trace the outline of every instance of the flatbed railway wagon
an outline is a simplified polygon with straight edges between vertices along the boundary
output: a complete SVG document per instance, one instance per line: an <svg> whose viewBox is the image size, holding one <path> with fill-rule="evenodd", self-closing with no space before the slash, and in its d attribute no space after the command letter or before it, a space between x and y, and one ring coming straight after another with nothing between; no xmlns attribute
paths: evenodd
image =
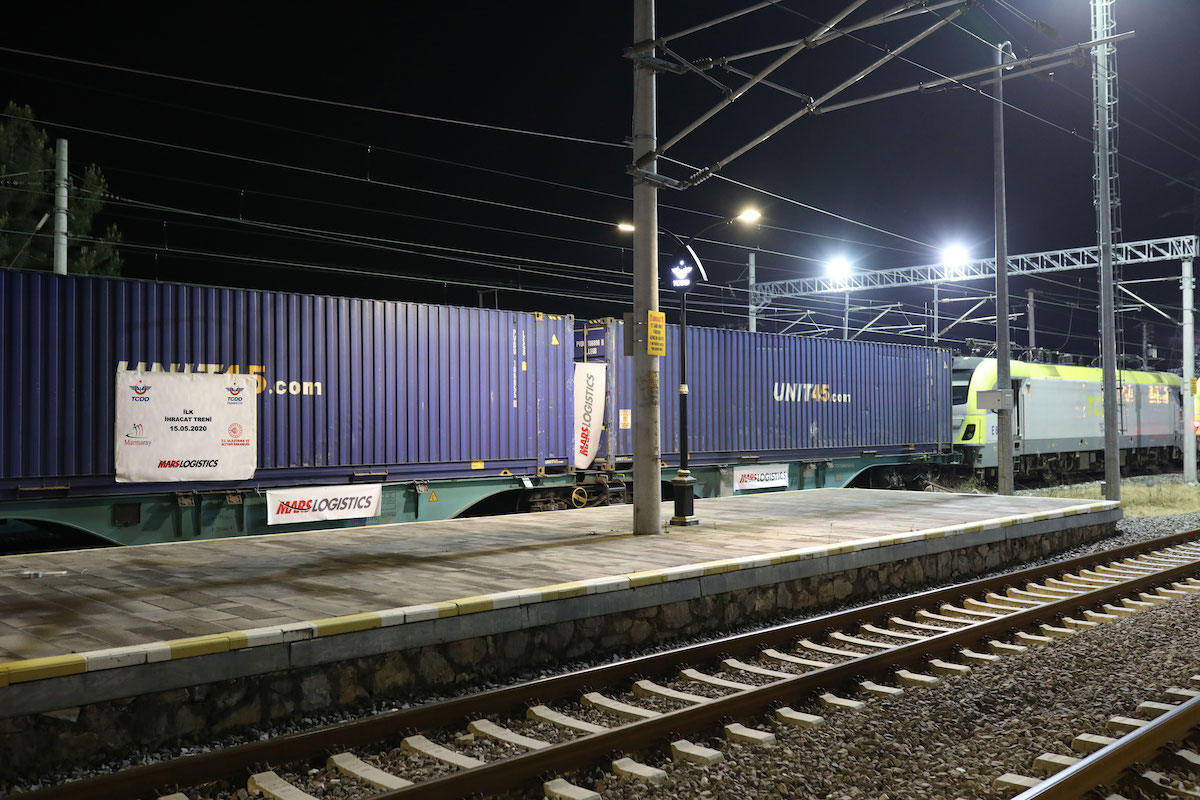
<svg viewBox="0 0 1200 800"><path fill-rule="evenodd" d="M322 527L450 518L496 495L574 486L570 457L573 317L33 272L0 269L0 525L55 523L124 544L211 538Z"/></svg>
<svg viewBox="0 0 1200 800"><path fill-rule="evenodd" d="M895 488L923 486L923 478L957 460L951 445L951 354L947 350L915 346L841 341L767 333L688 327L689 467L697 479L696 496L705 497L766 490L859 486ZM576 358L580 365L593 365L592 383L603 382L595 397L604 403L584 439L591 443L591 455L576 453L576 467L604 473L626 469L632 458L633 359L626 355L625 322L610 318L577 324ZM679 462L678 363L679 326L667 325L666 355L660 359L661 445L665 497ZM585 388L586 373L576 371L576 396Z"/></svg>

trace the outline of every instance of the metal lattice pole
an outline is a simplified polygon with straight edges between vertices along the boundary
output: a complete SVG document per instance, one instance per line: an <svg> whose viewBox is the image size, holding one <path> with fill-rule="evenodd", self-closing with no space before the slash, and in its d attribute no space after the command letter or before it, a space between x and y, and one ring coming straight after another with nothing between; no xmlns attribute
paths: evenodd
<svg viewBox="0 0 1200 800"><path fill-rule="evenodd" d="M1110 500L1121 500L1120 458L1118 432L1121 408L1117 385L1115 316L1114 311L1114 278L1112 253L1114 209L1120 205L1113 200L1117 190L1115 165L1116 94L1115 46L1106 43L1093 50L1094 150L1096 170L1094 183L1098 224L1098 242L1100 253L1100 313L1102 376L1104 405L1105 497ZM1103 38L1116 29L1112 12L1115 0L1091 0L1093 40Z"/></svg>

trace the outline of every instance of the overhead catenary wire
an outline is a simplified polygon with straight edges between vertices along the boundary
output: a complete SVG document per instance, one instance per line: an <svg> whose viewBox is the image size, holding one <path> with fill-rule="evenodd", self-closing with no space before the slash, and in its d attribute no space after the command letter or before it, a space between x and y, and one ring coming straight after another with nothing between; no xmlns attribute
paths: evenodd
<svg viewBox="0 0 1200 800"><path fill-rule="evenodd" d="M519 135L609 147L625 148L625 144L586 138L455 119L328 99L175 75L148 70L125 67L88 60L50 54L10 47L0 46L0 51L32 57L136 75L176 81L214 88L232 90L260 96L303 102L331 107L482 129Z"/></svg>
<svg viewBox="0 0 1200 800"><path fill-rule="evenodd" d="M771 267L767 265L760 265L760 269L778 269L778 267ZM883 231L883 233L887 233L887 231ZM928 247L928 245L923 245L923 242L922 245ZM915 240L910 240L913 241ZM721 242L724 243L726 242ZM921 242L916 242L919 243ZM729 245L732 246L734 245Z"/></svg>
<svg viewBox="0 0 1200 800"><path fill-rule="evenodd" d="M1186 135L1200 143L1200 125L1188 119L1175 110L1155 99L1125 77L1122 81L1122 87L1151 110ZM996 0L997 4L1015 16L1039 34L1051 41L1056 41L1054 36L1050 35L1052 29L1014 6L1006 0ZM995 21L995 17L984 9L985 13ZM1187 130L1190 126L1197 133ZM1061 36L1056 40L1061 41Z"/></svg>
<svg viewBox="0 0 1200 800"><path fill-rule="evenodd" d="M1186 156L1200 162L1200 155L1178 145L1137 122L1125 116L1121 120L1122 125L1129 126L1146 134ZM1054 81L1053 84L1059 89L1078 98L1090 106L1092 105L1092 99L1060 81ZM1007 34L1011 40L1016 39L985 8L981 10ZM974 38L984 41L976 34L964 28L959 28ZM1128 83L1127 79L1123 79L1122 86Z"/></svg>
<svg viewBox="0 0 1200 800"><path fill-rule="evenodd" d="M627 144L525 130L412 113L288 93L278 92L213 81L208 81L146 70L142 70L0 46L0 52L10 52L28 56L123 72L220 88L344 108L432 120L448 124L558 139L577 143L627 148ZM862 226L871 230L927 247L931 245L804 203L772 193L766 194L819 213L828 214L848 223ZM215 151L204 151L203 149L139 139L125 135L99 131L57 123L59 127L121 138L196 152L206 152L211 155L216 155ZM267 164L261 160L226 154L230 158ZM761 191L756 187L740 184L754 191ZM326 171L316 170L317 175ZM775 5L774 1L763 5Z"/></svg>
<svg viewBox="0 0 1200 800"><path fill-rule="evenodd" d="M1007 100L1001 101L981 91L979 87L959 81L944 73L899 53L895 59L926 72L976 94L991 102L1002 102L1005 107L1091 145L1091 139L1080 134L1075 130L1067 128L1029 110L1016 105ZM1122 151L1118 155L1121 159L1157 175L1172 180L1177 180L1196 191L1200 191L1200 187L1190 184L1176 176L1170 175ZM889 52L886 48L868 41L851 33L845 33L844 35L864 45L881 52ZM802 18L810 22L819 22L816 18L779 4L781 10ZM995 50L995 43L988 43L975 33L959 28L971 36L986 43L991 49ZM936 11L930 11L933 15L942 18ZM955 25L954 20L950 19L948 24Z"/></svg>
<svg viewBox="0 0 1200 800"><path fill-rule="evenodd" d="M458 200L529 213L541 214L559 218L611 227L612 221L595 219L571 214L436 190L303 166L278 162L155 140L91 128L52 121L43 120L44 123L66 129L209 156L228 159L312 175L340 179L361 184L427 194L447 199ZM831 215L838 219L919 244L923 243L818 208L735 180L737 185L752 191L761 192L775 199L798 204L808 209ZM841 241L854 241L826 235L810 234ZM15 118L15 116L0 112L0 118ZM817 260L795 255L788 255L803 260ZM857 243L869 247L876 246L869 243ZM705 215L712 218L720 215Z"/></svg>

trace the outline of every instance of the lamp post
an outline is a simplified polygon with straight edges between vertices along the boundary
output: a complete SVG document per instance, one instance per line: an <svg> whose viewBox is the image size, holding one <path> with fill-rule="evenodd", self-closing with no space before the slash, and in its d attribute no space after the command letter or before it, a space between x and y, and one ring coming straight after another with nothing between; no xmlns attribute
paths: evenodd
<svg viewBox="0 0 1200 800"><path fill-rule="evenodd" d="M689 451L688 402L686 329L687 294L696 284L697 280L708 281L707 274L700 259L691 244L705 232L721 225L730 224L736 221L753 222L760 218L761 214L757 210L749 209L736 216L723 219L706 226L685 240L665 229L659 229L674 239L690 258L673 261L670 271L670 286L676 290L680 298L679 343L679 378L678 399L680 459L677 475L672 481L674 504L674 514L670 521L670 525L685 526L698 525L699 521L694 512L694 500L696 479L691 474L688 463Z"/></svg>
<svg viewBox="0 0 1200 800"><path fill-rule="evenodd" d="M850 262L842 257L837 257L828 262L826 266L827 275L833 283L844 285L848 283L852 270ZM849 340L849 288L847 287L844 297L843 331L842 340Z"/></svg>
<svg viewBox="0 0 1200 800"><path fill-rule="evenodd" d="M970 260L969 254L966 248L959 244L952 244L943 248L941 261L943 278L956 278L961 277L963 271ZM940 335L939 296L940 282L936 280L933 284L933 326L932 337L934 345L938 344Z"/></svg>

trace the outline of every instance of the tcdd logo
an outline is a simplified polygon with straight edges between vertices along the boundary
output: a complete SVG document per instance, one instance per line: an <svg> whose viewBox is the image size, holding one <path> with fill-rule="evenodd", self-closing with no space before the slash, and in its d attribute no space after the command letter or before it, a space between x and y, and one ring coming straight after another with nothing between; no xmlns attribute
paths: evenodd
<svg viewBox="0 0 1200 800"><path fill-rule="evenodd" d="M227 399L227 405L241 405L244 399L240 396L244 390L244 387L238 386L227 386L225 387L230 396Z"/></svg>
<svg viewBox="0 0 1200 800"><path fill-rule="evenodd" d="M130 386L135 395L130 399L135 402L149 402L150 398L146 396L152 386L146 384L140 378L136 384Z"/></svg>

